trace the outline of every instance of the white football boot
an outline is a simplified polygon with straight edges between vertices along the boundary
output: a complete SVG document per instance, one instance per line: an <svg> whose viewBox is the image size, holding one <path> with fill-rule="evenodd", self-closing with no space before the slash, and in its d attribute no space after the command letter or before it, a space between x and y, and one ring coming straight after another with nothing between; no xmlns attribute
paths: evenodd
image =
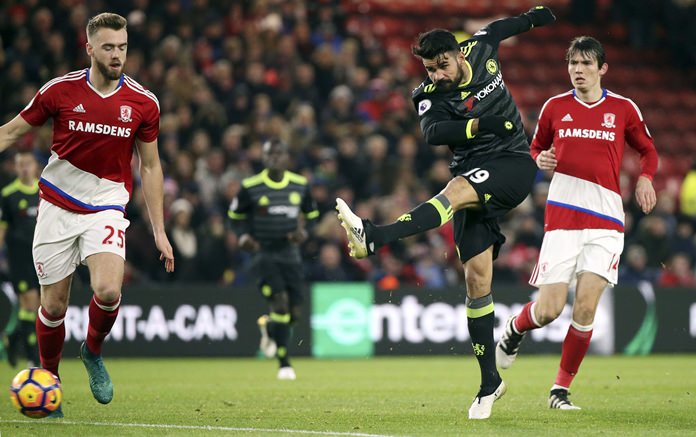
<svg viewBox="0 0 696 437"><path fill-rule="evenodd" d="M279 368L277 376L278 381L279 380L296 380L296 375L294 370L292 367L286 366L287 367L283 367Z"/></svg>
<svg viewBox="0 0 696 437"><path fill-rule="evenodd" d="M351 256L357 259L364 258L374 253L374 243L368 243L366 236L363 220L352 212L346 203L341 198L336 198L336 208L341 225L346 232Z"/></svg>
<svg viewBox="0 0 696 437"><path fill-rule="evenodd" d="M503 396L506 392L507 389L505 383L502 381L492 394L485 396L479 396L477 395L469 410L469 419L488 419L491 415L493 403Z"/></svg>
<svg viewBox="0 0 696 437"><path fill-rule="evenodd" d="M267 358L271 358L275 357L277 349L276 342L272 339L270 337L267 330L267 325L271 318L267 315L263 315L258 318L257 322L261 335L260 343L259 348L263 354Z"/></svg>

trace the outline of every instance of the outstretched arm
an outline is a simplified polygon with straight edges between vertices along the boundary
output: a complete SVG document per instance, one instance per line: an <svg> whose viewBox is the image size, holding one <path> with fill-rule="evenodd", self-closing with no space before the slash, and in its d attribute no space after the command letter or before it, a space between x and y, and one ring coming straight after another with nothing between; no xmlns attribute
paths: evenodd
<svg viewBox="0 0 696 437"><path fill-rule="evenodd" d="M174 260L173 251L164 229L163 204L163 174L159 158L157 147L157 141L150 142L136 141L140 158L140 169L142 184L142 189L147 207L150 220L153 230L156 246L161 253L160 260L164 260L165 264L165 270L168 272L174 272Z"/></svg>
<svg viewBox="0 0 696 437"><path fill-rule="evenodd" d="M491 23L479 31L477 34L488 35L499 42L510 37L527 31L533 28L545 25L554 22L556 18L550 9L544 6L537 6L532 8L527 12L515 17L504 18Z"/></svg>
<svg viewBox="0 0 696 437"><path fill-rule="evenodd" d="M4 151L20 138L23 135L29 131L33 127L20 115L16 115L11 121L0 127L0 152Z"/></svg>

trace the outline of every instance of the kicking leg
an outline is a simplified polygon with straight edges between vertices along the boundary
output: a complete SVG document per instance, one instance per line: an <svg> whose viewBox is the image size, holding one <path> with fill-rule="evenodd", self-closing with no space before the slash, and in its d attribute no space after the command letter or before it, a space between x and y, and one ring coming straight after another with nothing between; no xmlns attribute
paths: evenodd
<svg viewBox="0 0 696 437"><path fill-rule="evenodd" d="M364 258L375 253L376 249L385 244L441 226L451 220L455 211L479 205L480 203L477 193L466 179L462 177L455 177L448 184L442 192L431 199L419 205L409 212L404 214L394 223L382 226L373 225L370 221L362 219L353 213L345 202L340 197L336 200L337 205L338 217L347 234L350 250L350 254L356 258Z"/></svg>

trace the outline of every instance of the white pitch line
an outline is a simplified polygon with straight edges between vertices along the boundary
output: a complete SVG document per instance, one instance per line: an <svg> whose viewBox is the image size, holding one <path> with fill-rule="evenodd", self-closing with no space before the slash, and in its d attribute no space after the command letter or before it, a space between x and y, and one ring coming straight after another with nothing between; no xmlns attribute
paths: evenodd
<svg viewBox="0 0 696 437"><path fill-rule="evenodd" d="M0 420L0 423L27 424L34 425L82 425L112 427L146 428L163 429L201 430L212 431L249 432L284 433L329 436L364 437L397 437L389 435L348 432L314 431L310 430L284 429L273 429L242 427L206 426L163 424L148 424L108 422L89 422L58 420L44 420L38 421L16 420Z"/></svg>

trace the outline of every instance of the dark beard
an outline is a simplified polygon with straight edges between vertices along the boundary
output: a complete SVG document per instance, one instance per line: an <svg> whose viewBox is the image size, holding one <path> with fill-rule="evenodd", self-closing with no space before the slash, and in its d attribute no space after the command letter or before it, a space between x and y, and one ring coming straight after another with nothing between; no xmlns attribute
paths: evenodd
<svg viewBox="0 0 696 437"><path fill-rule="evenodd" d="M456 76L453 81L439 81L436 83L436 87L444 91L450 91L458 87L463 80L464 72L462 68L458 66L458 71Z"/></svg>
<svg viewBox="0 0 696 437"><path fill-rule="evenodd" d="M98 69L103 76L107 79L112 81L119 80L121 75L121 72L117 73L113 71L110 70L108 66L97 61L96 64Z"/></svg>

